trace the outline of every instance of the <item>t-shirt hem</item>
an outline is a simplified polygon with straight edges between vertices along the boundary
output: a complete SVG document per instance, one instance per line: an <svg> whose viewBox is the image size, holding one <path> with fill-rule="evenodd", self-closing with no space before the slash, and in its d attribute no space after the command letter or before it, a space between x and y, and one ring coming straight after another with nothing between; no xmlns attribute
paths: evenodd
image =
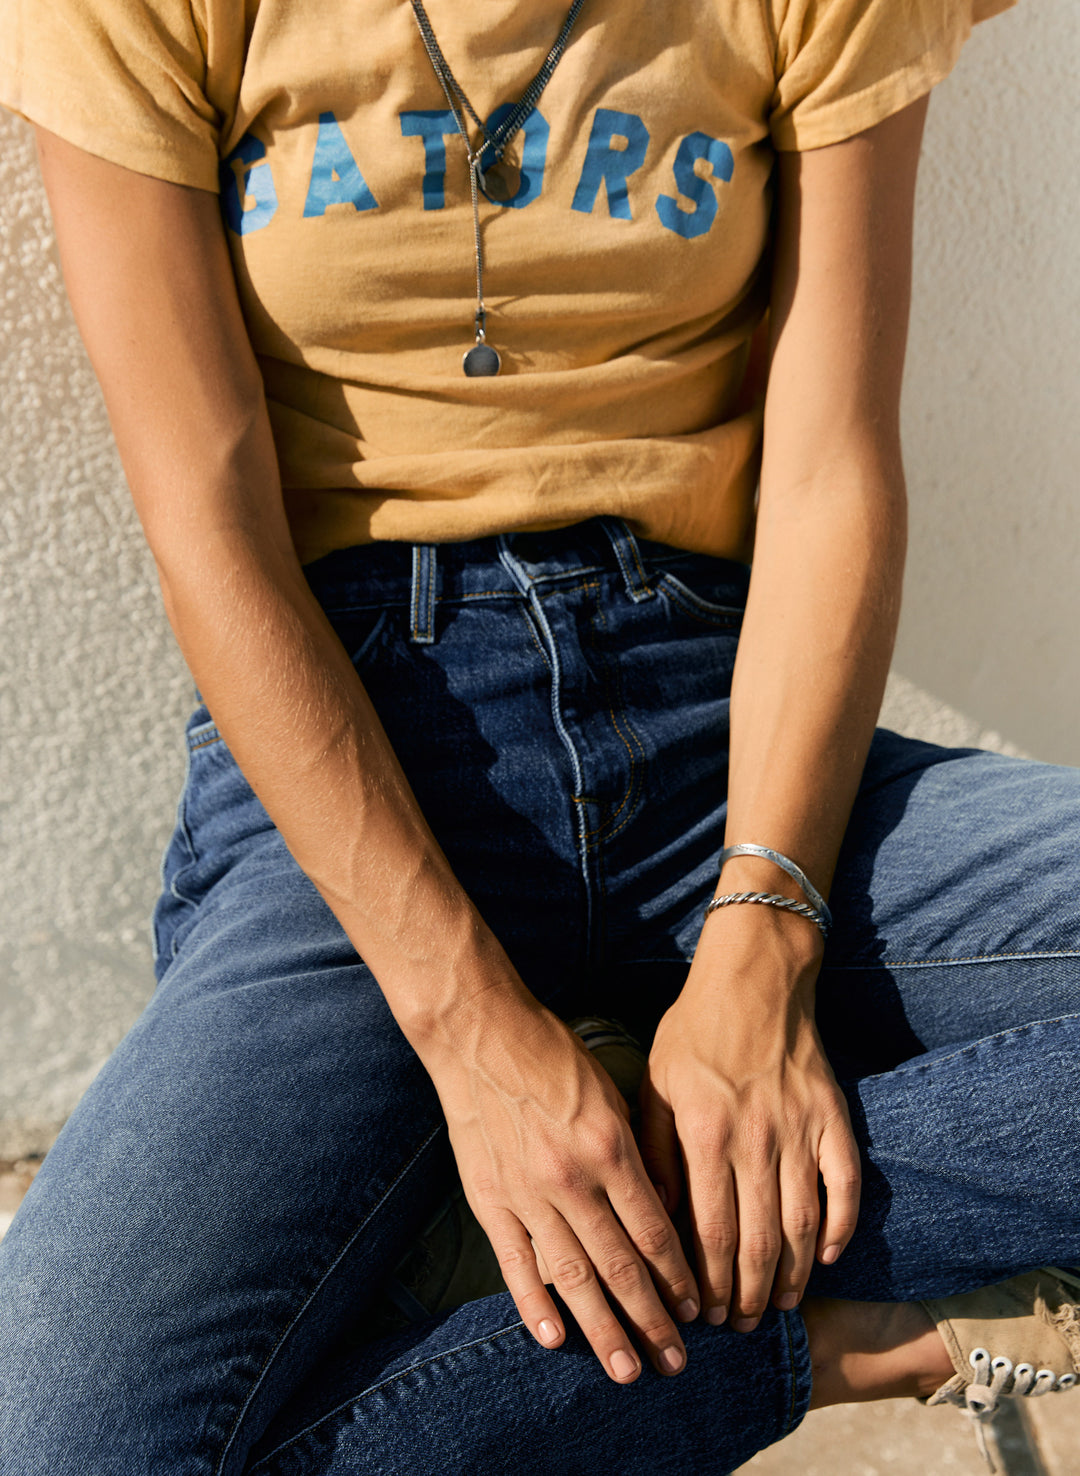
<svg viewBox="0 0 1080 1476"><path fill-rule="evenodd" d="M782 119L771 131L775 147L783 152L806 151L841 142L873 127L926 95L953 70L967 36L958 33L942 45L936 46L902 69L858 92L815 110L814 115L805 121L794 117Z"/></svg>
<svg viewBox="0 0 1080 1476"><path fill-rule="evenodd" d="M39 126L92 155L141 174L168 182L220 193L216 162L213 166L200 165L170 149L159 140L152 143L129 134L109 134L105 120L82 121L63 105L33 86L31 79L0 61L0 105L30 124Z"/></svg>
<svg viewBox="0 0 1080 1476"><path fill-rule="evenodd" d="M974 8L974 23L979 23L1016 6L1019 0L976 0Z"/></svg>

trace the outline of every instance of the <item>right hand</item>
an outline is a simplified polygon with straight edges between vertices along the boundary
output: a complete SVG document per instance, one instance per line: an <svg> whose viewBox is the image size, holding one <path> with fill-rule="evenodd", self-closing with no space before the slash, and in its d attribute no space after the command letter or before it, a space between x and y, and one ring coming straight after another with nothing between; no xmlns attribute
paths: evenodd
<svg viewBox="0 0 1080 1476"><path fill-rule="evenodd" d="M490 991L469 1024L456 1019L455 1048L421 1052L441 1097L465 1194L496 1253L505 1280L525 1325L542 1346L557 1347L565 1338L563 1319L537 1267L539 1258L610 1378L619 1383L633 1382L641 1370L640 1356L610 1304L615 1303L660 1374L680 1372L686 1353L674 1321L696 1317L701 1300L676 1232L643 1168L621 1095L571 1030L531 998L500 1002L494 1019Z"/></svg>

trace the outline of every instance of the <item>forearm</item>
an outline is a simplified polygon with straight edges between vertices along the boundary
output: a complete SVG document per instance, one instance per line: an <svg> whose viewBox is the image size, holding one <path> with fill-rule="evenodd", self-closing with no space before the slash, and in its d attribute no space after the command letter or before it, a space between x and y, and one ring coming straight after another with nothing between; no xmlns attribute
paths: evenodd
<svg viewBox="0 0 1080 1476"><path fill-rule="evenodd" d="M376 976L414 1045L429 1027L482 989L504 998L525 994L510 964L466 897L429 829L345 651L306 583L286 523L263 387L241 314L216 196L119 169L39 130L41 157L71 302L102 388L139 517L157 564L168 613L184 656L230 749L302 869L311 878Z"/></svg>
<svg viewBox="0 0 1080 1476"><path fill-rule="evenodd" d="M727 843L766 844L796 860L820 892L827 893L880 706L899 613L906 526L899 411L911 281L911 216L924 102L842 146L780 161L781 220L774 276L773 331L754 571L734 679ZM764 885L791 894L790 878L761 861L736 858L724 870L725 890Z"/></svg>
<svg viewBox="0 0 1080 1476"><path fill-rule="evenodd" d="M397 1018L414 1044L439 1031L441 1021L481 991L524 992L505 955L466 896L427 825L350 659L309 589L295 556L268 537L236 527L200 537L197 551L183 538L155 547L167 612L190 669L231 752L293 854L378 979Z"/></svg>
<svg viewBox="0 0 1080 1476"><path fill-rule="evenodd" d="M827 893L877 717L893 647L900 602L906 530L904 487L898 456L886 460L866 452L830 467L792 495L772 500L763 495L753 578L734 676L731 715L731 759L726 844L750 842L769 846L796 860L820 892ZM724 890L768 884L788 893L791 881L765 861L737 857L724 868Z"/></svg>

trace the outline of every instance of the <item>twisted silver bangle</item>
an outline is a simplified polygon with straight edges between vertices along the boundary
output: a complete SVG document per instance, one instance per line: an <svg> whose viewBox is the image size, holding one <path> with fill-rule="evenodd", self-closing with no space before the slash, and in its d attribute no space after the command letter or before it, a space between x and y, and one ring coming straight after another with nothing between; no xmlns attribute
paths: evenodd
<svg viewBox="0 0 1080 1476"><path fill-rule="evenodd" d="M822 911L804 902L800 902L779 894L755 892L743 892L732 894L726 894L713 898L707 906L704 915L706 920L712 912L731 905L745 903L757 903L773 906L805 917L816 925L822 933L823 939L828 937L829 923Z"/></svg>
<svg viewBox="0 0 1080 1476"><path fill-rule="evenodd" d="M831 913L824 899L797 864L786 856L770 848L748 843L744 843L725 847L720 853L718 860L718 871L722 872L725 862L734 856L754 856L767 859L784 871L792 878L804 893L813 909L817 911L825 921L825 932L832 928L833 921Z"/></svg>

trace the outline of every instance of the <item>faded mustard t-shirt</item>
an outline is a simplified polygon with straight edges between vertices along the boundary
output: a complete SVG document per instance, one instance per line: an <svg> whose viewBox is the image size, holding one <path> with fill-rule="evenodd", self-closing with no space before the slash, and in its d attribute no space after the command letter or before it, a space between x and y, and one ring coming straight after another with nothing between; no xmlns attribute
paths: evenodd
<svg viewBox="0 0 1080 1476"><path fill-rule="evenodd" d="M517 194L502 205L481 197L487 336L503 357L498 377L466 378L461 359L474 340L475 256L466 149L405 0L0 0L0 102L90 152L143 173L220 193L246 321L262 369L293 536L302 562L369 539L437 542L570 524L603 512L625 517L643 537L740 559L750 552L762 409L741 403L750 339L768 304L767 241L774 151L828 146L875 124L926 92L951 69L971 26L1014 0L586 0L560 64L506 156L521 168ZM556 39L570 0L427 0L427 12L448 63L481 118L519 97Z"/></svg>

